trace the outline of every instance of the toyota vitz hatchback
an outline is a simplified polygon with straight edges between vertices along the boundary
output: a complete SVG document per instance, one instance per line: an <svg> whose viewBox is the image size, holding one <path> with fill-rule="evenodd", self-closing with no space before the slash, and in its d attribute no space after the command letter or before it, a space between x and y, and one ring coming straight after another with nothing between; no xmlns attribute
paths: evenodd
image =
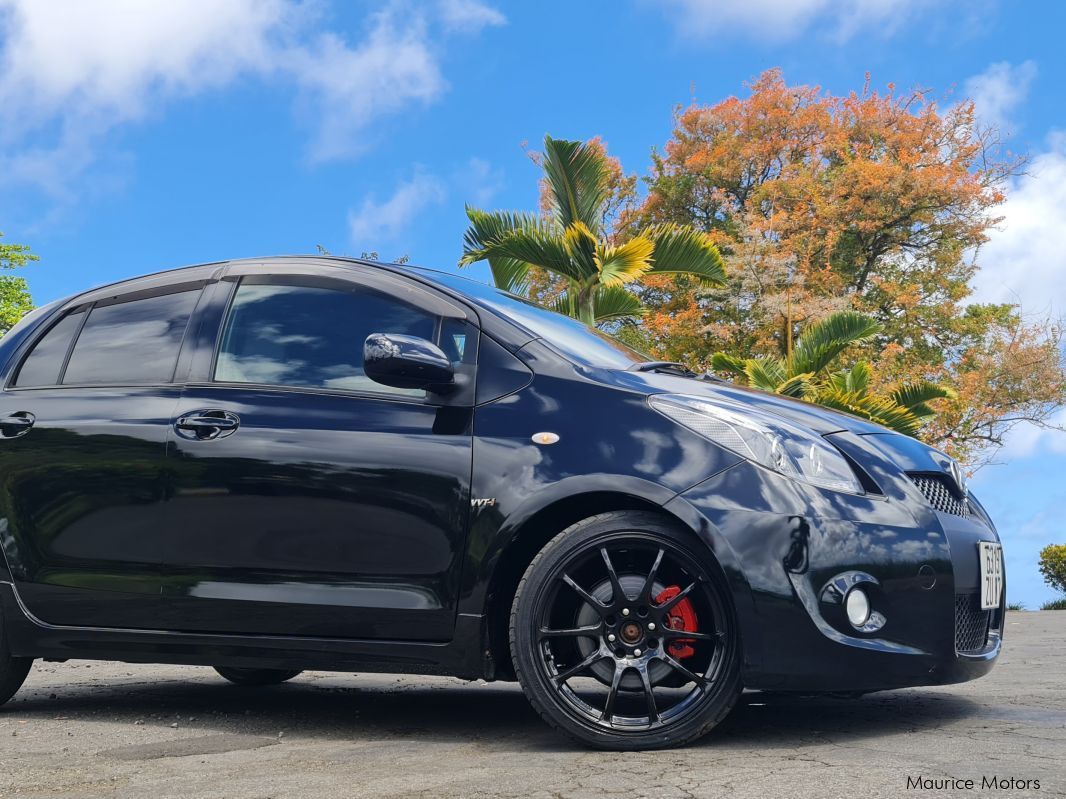
<svg viewBox="0 0 1066 799"><path fill-rule="evenodd" d="M210 264L154 274L83 293L32 312L0 341L0 702L15 694L34 659L87 658L208 665L236 684L280 684L305 669L418 673L517 681L546 721L592 747L655 749L690 742L724 719L743 689L854 692L970 680L989 671L999 654L1004 615L1002 558L995 528L953 461L930 447L859 419L693 374L680 365L650 360L589 327L477 282L419 268L323 257L284 257Z"/></svg>

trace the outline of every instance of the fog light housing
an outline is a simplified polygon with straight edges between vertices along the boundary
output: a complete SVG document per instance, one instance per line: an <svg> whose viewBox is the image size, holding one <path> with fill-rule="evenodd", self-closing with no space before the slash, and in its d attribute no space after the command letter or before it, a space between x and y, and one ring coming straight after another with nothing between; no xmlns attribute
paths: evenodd
<svg viewBox="0 0 1066 799"><path fill-rule="evenodd" d="M869 598L864 590L858 586L854 586L848 592L845 598L845 609L847 617L852 626L858 629L863 628L871 618L871 607Z"/></svg>

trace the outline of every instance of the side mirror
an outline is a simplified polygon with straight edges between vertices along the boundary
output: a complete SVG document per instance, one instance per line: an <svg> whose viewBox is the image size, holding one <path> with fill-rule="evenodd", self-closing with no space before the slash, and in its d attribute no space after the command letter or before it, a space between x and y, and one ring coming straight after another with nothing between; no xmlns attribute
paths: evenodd
<svg viewBox="0 0 1066 799"><path fill-rule="evenodd" d="M452 363L441 349L426 339L410 335L374 333L368 336L364 344L364 371L366 376L379 383L396 388L423 389L434 391L444 390L454 385L455 375Z"/></svg>

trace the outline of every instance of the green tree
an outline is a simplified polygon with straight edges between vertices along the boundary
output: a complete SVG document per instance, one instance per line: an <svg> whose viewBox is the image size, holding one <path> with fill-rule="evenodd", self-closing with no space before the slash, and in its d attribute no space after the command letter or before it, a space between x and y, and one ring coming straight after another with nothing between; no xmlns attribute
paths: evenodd
<svg viewBox="0 0 1066 799"><path fill-rule="evenodd" d="M1052 544L1045 547L1040 553L1039 569L1048 585L1059 592L1066 593L1066 544Z"/></svg>
<svg viewBox="0 0 1066 799"><path fill-rule="evenodd" d="M530 294L539 278L560 283L551 302L554 309L589 323L639 316L644 312L639 298L627 288L650 274L685 274L694 276L701 284L720 286L726 281L722 257L708 236L690 227L668 223L647 226L618 244L609 237L604 225L613 197L613 168L602 147L592 142L559 140L546 136L540 163L544 172L544 214L481 210L467 206L470 225L464 237L464 252L459 264L465 266L487 259L498 287L517 293Z"/></svg>
<svg viewBox="0 0 1066 799"><path fill-rule="evenodd" d="M936 415L929 402L954 396L951 390L924 380L907 383L888 393L875 393L871 387L872 370L868 363L860 360L849 369L831 369L851 346L873 339L883 328L875 319L853 312L843 310L805 327L788 356L774 357L739 358L724 352L712 355L712 365L718 371L732 375L741 382L755 388L808 401L865 418L907 435L915 436L924 422Z"/></svg>
<svg viewBox="0 0 1066 799"><path fill-rule="evenodd" d="M18 275L0 274L0 334L4 333L17 323L26 313L34 308L33 303L26 280ZM38 260L27 245L15 244L6 244L0 241L0 270L11 270L24 266L30 262ZM0 239L4 234L0 233Z"/></svg>

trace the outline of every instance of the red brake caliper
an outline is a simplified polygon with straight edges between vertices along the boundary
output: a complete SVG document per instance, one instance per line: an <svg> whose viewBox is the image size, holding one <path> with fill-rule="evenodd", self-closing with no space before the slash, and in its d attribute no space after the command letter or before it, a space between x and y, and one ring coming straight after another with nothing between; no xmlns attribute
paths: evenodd
<svg viewBox="0 0 1066 799"><path fill-rule="evenodd" d="M699 631L697 615L689 598L685 597L668 611L667 625L670 629L695 632ZM694 639L676 639L667 646L668 653L678 659L684 659L692 656L696 653L692 646ZM678 595L681 589L676 584L665 588L653 600L658 604L663 604Z"/></svg>

